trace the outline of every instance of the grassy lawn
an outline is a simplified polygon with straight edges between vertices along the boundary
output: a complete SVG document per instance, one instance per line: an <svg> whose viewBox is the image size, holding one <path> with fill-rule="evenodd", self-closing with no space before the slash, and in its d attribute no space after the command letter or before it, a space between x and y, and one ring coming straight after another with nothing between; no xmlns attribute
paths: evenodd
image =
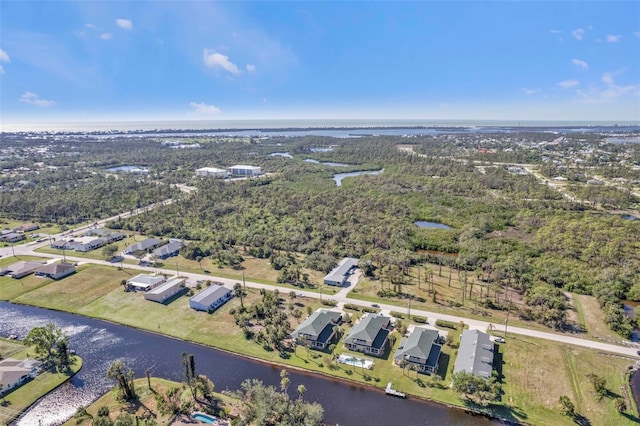
<svg viewBox="0 0 640 426"><path fill-rule="evenodd" d="M585 324L588 336L608 339L612 339L618 341L623 339L611 330L604 322L603 313L595 297L591 296L574 294L574 300L578 301L582 311L589 314L584 315Z"/></svg>
<svg viewBox="0 0 640 426"><path fill-rule="evenodd" d="M52 282L52 279L37 277L33 274L27 276L20 279L15 279L8 276L4 276L0 277L0 300L12 300L22 295L39 288L43 287ZM0 268L20 261L34 260L39 261L44 259L28 256L23 256L19 257L13 257L0 260Z"/></svg>
<svg viewBox="0 0 640 426"><path fill-rule="evenodd" d="M503 410L505 415L511 414L515 418L528 424L547 425L574 424L573 420L568 417L560 415L558 400L561 395L567 395L574 402L577 412L586 418L594 425L619 425L634 424L635 414L629 418L616 413L612 397L606 397L599 401L586 375L592 373L604 377L612 396L620 395L620 389L624 382L624 374L633 361L599 354L595 351L536 339L512 336L506 344L500 345L500 353L502 372L504 376L503 394L503 403L512 408Z"/></svg>
<svg viewBox="0 0 640 426"><path fill-rule="evenodd" d="M62 373L46 371L40 374L33 380L5 395L3 407L9 409L13 412L21 412L25 410L40 398L71 378L74 374L78 372L82 366L82 361L80 357L75 357L75 362L68 373ZM8 425L14 416L9 416L8 410L0 410L0 422ZM14 355L18 359L22 359L26 357L26 348L25 351Z"/></svg>
<svg viewBox="0 0 640 426"><path fill-rule="evenodd" d="M24 350L25 346L18 341L0 338L0 359L8 358L9 357L13 357L17 353Z"/></svg>

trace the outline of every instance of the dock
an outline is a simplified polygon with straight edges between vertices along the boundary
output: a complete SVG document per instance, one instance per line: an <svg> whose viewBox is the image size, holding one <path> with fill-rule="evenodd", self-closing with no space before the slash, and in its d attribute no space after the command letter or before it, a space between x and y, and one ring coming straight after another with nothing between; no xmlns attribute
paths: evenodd
<svg viewBox="0 0 640 426"><path fill-rule="evenodd" d="M406 398L406 394L398 391L392 388L392 382L388 382L387 387L386 385L385 393L388 395L395 396L401 398Z"/></svg>

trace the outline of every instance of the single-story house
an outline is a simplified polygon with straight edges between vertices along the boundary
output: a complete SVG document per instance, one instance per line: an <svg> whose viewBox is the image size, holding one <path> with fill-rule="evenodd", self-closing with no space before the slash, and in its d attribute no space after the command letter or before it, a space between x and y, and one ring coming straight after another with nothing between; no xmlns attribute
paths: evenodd
<svg viewBox="0 0 640 426"><path fill-rule="evenodd" d="M359 259L355 258L350 258L346 257L328 274L324 278L324 283L328 285L339 286L343 286L348 279L353 269L357 267Z"/></svg>
<svg viewBox="0 0 640 426"><path fill-rule="evenodd" d="M49 278L56 280L58 280L72 274L76 271L76 267L69 263L63 263L54 263L45 265L39 268L35 271L35 275L37 276Z"/></svg>
<svg viewBox="0 0 640 426"><path fill-rule="evenodd" d="M130 255L138 251L149 251L154 249L158 247L163 244L163 240L153 238L149 238L141 242L136 243L129 246L123 251L123 254Z"/></svg>
<svg viewBox="0 0 640 426"><path fill-rule="evenodd" d="M24 233L33 231L39 229L40 227L39 225L31 223L26 223L28 224L23 224L15 228L14 231Z"/></svg>
<svg viewBox="0 0 640 426"><path fill-rule="evenodd" d="M32 359L18 360L9 358L0 361L0 383L2 387L0 391L0 395L5 393L14 388L18 387L31 378L35 378L39 372L42 365L42 362Z"/></svg>
<svg viewBox="0 0 640 426"><path fill-rule="evenodd" d="M340 323L342 316L340 312L322 309L313 313L298 326L291 334L298 344L306 342L310 347L323 349L330 344L336 333L336 326Z"/></svg>
<svg viewBox="0 0 640 426"><path fill-rule="evenodd" d="M25 237L23 233L14 232L10 232L5 234L0 237L0 241L5 242L14 243L25 239Z"/></svg>
<svg viewBox="0 0 640 426"><path fill-rule="evenodd" d="M391 318L377 314L367 313L353 327L344 339L344 346L349 350L361 352L377 356L381 356L385 353L391 326Z"/></svg>
<svg viewBox="0 0 640 426"><path fill-rule="evenodd" d="M107 229L101 228L93 228L95 229L90 229L85 232L83 236L89 236L106 237L112 233L112 231Z"/></svg>
<svg viewBox="0 0 640 426"><path fill-rule="evenodd" d="M155 288L160 285L166 281L165 277L161 275L156 275L140 274L134 277L133 277L127 281L127 287L136 291L148 291Z"/></svg>
<svg viewBox="0 0 640 426"><path fill-rule="evenodd" d="M190 298L189 305L192 309L209 312L214 310L221 306L232 298L232 291L220 285L213 284L202 291L198 294Z"/></svg>
<svg viewBox="0 0 640 426"><path fill-rule="evenodd" d="M161 259L166 259L170 257L177 256L184 245L184 243L180 240L175 239L171 239L169 243L159 247L152 251L151 255Z"/></svg>
<svg viewBox="0 0 640 426"><path fill-rule="evenodd" d="M407 337L403 338L394 356L394 363L402 367L407 366L413 367L419 372L429 374L437 372L440 355L443 347L437 343L439 335L438 330L419 327L415 327L411 334Z"/></svg>
<svg viewBox="0 0 640 426"><path fill-rule="evenodd" d="M66 240L59 240L51 242L50 247L54 249L65 250L73 250L75 246L74 242L70 242Z"/></svg>
<svg viewBox="0 0 640 426"><path fill-rule="evenodd" d="M126 238L126 235L124 233L120 232L113 232L105 237L108 243L109 243L122 240L122 239Z"/></svg>
<svg viewBox="0 0 640 426"><path fill-rule="evenodd" d="M34 272L39 268L43 266L43 262L33 261L19 261L4 268L0 269L0 276L9 275L13 278L18 279L28 275Z"/></svg>
<svg viewBox="0 0 640 426"><path fill-rule="evenodd" d="M160 303L163 303L178 293L184 288L185 278L173 278L157 287L152 289L148 291L144 294L144 299Z"/></svg>
<svg viewBox="0 0 640 426"><path fill-rule="evenodd" d="M488 378L492 375L494 354L494 344L490 339L489 335L478 330L463 330L460 340L460 344L454 367L454 374L461 371L465 371L484 378Z"/></svg>
<svg viewBox="0 0 640 426"><path fill-rule="evenodd" d="M76 241L73 244L74 249L79 252L86 252L94 250L107 244L107 239L102 237L98 238L94 238L87 241L84 240ZM91 237L82 237L87 239Z"/></svg>
<svg viewBox="0 0 640 426"><path fill-rule="evenodd" d="M262 174L261 167L257 166L241 165L237 165L229 167L229 171L231 175L236 176L248 176L252 177L254 176L258 176Z"/></svg>
<svg viewBox="0 0 640 426"><path fill-rule="evenodd" d="M199 176L210 176L220 178L224 178L228 177L229 172L227 170L215 168L213 167L204 167L196 170L196 175Z"/></svg>

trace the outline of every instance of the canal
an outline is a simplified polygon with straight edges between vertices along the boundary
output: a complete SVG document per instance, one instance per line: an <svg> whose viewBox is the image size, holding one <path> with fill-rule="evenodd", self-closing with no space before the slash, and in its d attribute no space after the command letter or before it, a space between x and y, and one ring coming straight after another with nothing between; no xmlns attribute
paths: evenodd
<svg viewBox="0 0 640 426"><path fill-rule="evenodd" d="M0 335L5 336L13 334L23 338L31 328L51 322L65 331L69 337L70 345L84 360L83 368L72 380L44 397L16 422L17 425L42 426L60 424L72 416L79 405L88 405L113 385L103 378L110 363L121 358L127 366L133 369L137 377L144 377L145 370L151 369L154 376L180 381L182 372L180 360L183 352L194 354L197 373L206 375L214 382L217 391L238 389L245 378L257 378L270 385L279 385L281 368L230 354L206 347L86 317L40 308L0 302ZM397 399L385 395L383 391L324 377L290 371L290 377L292 388L303 383L307 389L306 399L319 402L325 409L325 421L330 424L356 425L488 425L497 423L437 404L413 399Z"/></svg>

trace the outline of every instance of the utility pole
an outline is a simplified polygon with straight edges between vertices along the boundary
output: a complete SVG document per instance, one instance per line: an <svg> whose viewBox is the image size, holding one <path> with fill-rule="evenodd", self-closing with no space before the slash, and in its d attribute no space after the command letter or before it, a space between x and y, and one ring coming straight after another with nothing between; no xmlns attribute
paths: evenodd
<svg viewBox="0 0 640 426"><path fill-rule="evenodd" d="M178 264L176 261L176 276L179 276L179 273Z"/></svg>
<svg viewBox="0 0 640 426"><path fill-rule="evenodd" d="M245 275L244 269L242 273L243 285L243 289L246 290L246 286Z"/></svg>

